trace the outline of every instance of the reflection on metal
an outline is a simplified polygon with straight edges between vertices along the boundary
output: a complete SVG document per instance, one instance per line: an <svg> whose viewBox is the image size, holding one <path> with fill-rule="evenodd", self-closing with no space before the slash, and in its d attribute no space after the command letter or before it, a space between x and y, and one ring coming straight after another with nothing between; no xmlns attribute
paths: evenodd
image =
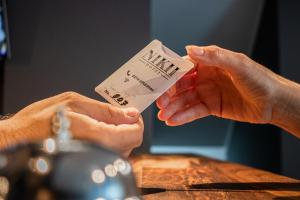
<svg viewBox="0 0 300 200"><path fill-rule="evenodd" d="M115 177L117 175L117 171L113 165L111 164L109 164L105 166L104 170L106 175L110 177Z"/></svg>
<svg viewBox="0 0 300 200"><path fill-rule="evenodd" d="M115 160L113 164L115 169L119 172L126 170L126 162L125 161L121 159L116 159L118 160Z"/></svg>
<svg viewBox="0 0 300 200"><path fill-rule="evenodd" d="M43 144L43 148L45 152L51 154L56 152L56 143L54 139L53 138L49 138L45 140L44 140Z"/></svg>
<svg viewBox="0 0 300 200"><path fill-rule="evenodd" d="M127 167L123 168L125 169L119 172L123 175L127 175L131 174L132 170L131 169L131 165L127 162L125 162L125 166Z"/></svg>
<svg viewBox="0 0 300 200"><path fill-rule="evenodd" d="M36 157L38 158L34 158L30 159L28 164L30 169L31 169L31 171L39 174L44 175L48 174L50 171L50 164L48 160L46 158L42 157Z"/></svg>
<svg viewBox="0 0 300 200"><path fill-rule="evenodd" d="M91 177L93 181L94 182L98 184L103 183L105 180L105 176L104 172L100 169L95 169L97 170L93 170L91 174Z"/></svg>
<svg viewBox="0 0 300 200"><path fill-rule="evenodd" d="M133 198L139 195L129 163L114 152L108 150L97 145L65 137L68 132L69 124L61 124L65 117L62 113L58 113L60 120L56 119L53 122L57 131L55 137L46 139L42 142L37 144L30 144L27 146L21 146L6 154L0 154L0 165L5 166L0 169L0 174L10 174L15 181L10 182L10 188L8 192L8 184L4 181L7 179L0 180L0 187L1 197L6 200L25 199L45 200L64 199L81 199L85 197L90 200L101 200L118 199L135 200L139 198ZM10 168L6 166L18 166L17 172L15 167Z"/></svg>
<svg viewBox="0 0 300 200"><path fill-rule="evenodd" d="M35 164L37 172L41 174L46 174L50 171L50 167L48 161L44 158L41 157L37 159L36 162L36 166Z"/></svg>
<svg viewBox="0 0 300 200"><path fill-rule="evenodd" d="M57 110L52 120L52 131L57 135L57 139L61 141L69 141L72 137L72 135L69 129L71 124L70 120L67 117L65 112L65 108L64 106L60 106Z"/></svg>

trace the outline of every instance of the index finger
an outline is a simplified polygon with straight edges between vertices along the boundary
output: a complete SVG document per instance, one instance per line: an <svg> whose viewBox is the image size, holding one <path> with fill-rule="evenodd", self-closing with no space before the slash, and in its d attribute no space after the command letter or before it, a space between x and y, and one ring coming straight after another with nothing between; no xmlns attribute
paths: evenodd
<svg viewBox="0 0 300 200"><path fill-rule="evenodd" d="M70 107L72 111L86 115L95 119L98 121L102 121L106 123L119 125L117 124L129 124L136 123L138 120L140 115L138 110L134 108L120 108L107 103L100 102L96 100L77 94L72 99L68 101L67 106L69 106Z"/></svg>

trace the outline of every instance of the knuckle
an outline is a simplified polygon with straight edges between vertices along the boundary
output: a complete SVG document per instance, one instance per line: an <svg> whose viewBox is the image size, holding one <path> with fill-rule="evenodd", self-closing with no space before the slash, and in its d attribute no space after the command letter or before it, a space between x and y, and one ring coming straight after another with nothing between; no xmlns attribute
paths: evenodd
<svg viewBox="0 0 300 200"><path fill-rule="evenodd" d="M220 47L215 45L211 45L210 47L209 45L210 52L212 56L214 56L219 57L223 55L223 51Z"/></svg>
<svg viewBox="0 0 300 200"><path fill-rule="evenodd" d="M220 47L216 45L210 45L209 47L212 49L216 49Z"/></svg>
<svg viewBox="0 0 300 200"><path fill-rule="evenodd" d="M82 99L82 96L81 95L77 93L72 91L67 91L69 92L64 92L62 95L62 99L61 101L68 107L72 108L77 107L80 103Z"/></svg>
<svg viewBox="0 0 300 200"><path fill-rule="evenodd" d="M68 100L73 100L78 99L80 95L77 93L73 91L67 91L69 92L64 92L62 95L63 99Z"/></svg>
<svg viewBox="0 0 300 200"><path fill-rule="evenodd" d="M235 55L237 59L239 62L239 64L245 64L249 63L249 59L248 56L243 53L236 53Z"/></svg>
<svg viewBox="0 0 300 200"><path fill-rule="evenodd" d="M108 119L109 118L113 118L114 116L115 111L113 107L111 106L113 105L107 104L106 107L106 111Z"/></svg>
<svg viewBox="0 0 300 200"><path fill-rule="evenodd" d="M248 57L243 53L236 53L236 55L240 60L244 60Z"/></svg>
<svg viewBox="0 0 300 200"><path fill-rule="evenodd" d="M214 49L214 51L215 55L219 57L222 56L222 49L219 47L215 46Z"/></svg>

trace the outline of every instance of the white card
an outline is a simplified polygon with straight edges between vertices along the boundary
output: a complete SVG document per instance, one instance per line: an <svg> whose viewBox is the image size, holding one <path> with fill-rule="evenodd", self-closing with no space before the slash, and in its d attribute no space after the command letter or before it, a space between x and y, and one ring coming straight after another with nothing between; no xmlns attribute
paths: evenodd
<svg viewBox="0 0 300 200"><path fill-rule="evenodd" d="M187 60L182 58L171 50L166 47L158 40L154 40L139 52L126 63L95 88L95 91L105 98L109 102L114 105L121 107L135 107L141 112L143 111L174 84L185 74L193 68L193 63Z"/></svg>

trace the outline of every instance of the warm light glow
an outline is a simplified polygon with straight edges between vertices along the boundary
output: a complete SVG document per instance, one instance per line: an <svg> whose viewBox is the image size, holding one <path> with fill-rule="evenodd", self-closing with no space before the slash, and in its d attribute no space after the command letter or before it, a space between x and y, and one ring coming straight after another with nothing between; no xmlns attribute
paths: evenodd
<svg viewBox="0 0 300 200"><path fill-rule="evenodd" d="M6 195L9 191L9 182L7 178L2 176L0 178L0 196L6 196Z"/></svg>
<svg viewBox="0 0 300 200"><path fill-rule="evenodd" d="M54 199L53 196L49 190L45 188L41 188L39 189L38 189L36 193L35 200L50 200Z"/></svg>
<svg viewBox="0 0 300 200"><path fill-rule="evenodd" d="M93 181L94 182L98 184L103 183L105 180L105 176L104 172L100 169L95 169L97 170L93 170L91 174L91 177Z"/></svg>
<svg viewBox="0 0 300 200"><path fill-rule="evenodd" d="M56 150L56 143L54 139L50 138L49 138L45 140L44 139L43 147L44 151L51 154L52 152L53 154Z"/></svg>
<svg viewBox="0 0 300 200"><path fill-rule="evenodd" d="M113 165L110 164L106 165L106 166L104 170L106 175L110 177L115 177L117 175L117 171L114 167Z"/></svg>

